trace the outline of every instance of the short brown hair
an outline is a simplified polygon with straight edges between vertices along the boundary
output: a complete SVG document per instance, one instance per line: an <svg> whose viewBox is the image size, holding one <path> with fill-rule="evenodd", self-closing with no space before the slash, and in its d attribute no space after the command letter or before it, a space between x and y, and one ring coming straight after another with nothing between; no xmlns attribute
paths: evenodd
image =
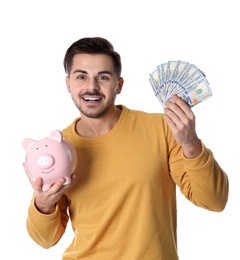
<svg viewBox="0 0 240 260"><path fill-rule="evenodd" d="M64 59L63 63L65 71L69 76L72 67L74 55L82 53L93 54L104 54L108 55L112 58L114 66L115 72L120 79L121 75L121 71L122 69L121 59L120 55L116 52L115 53L114 48L112 44L107 40L101 37L85 37L87 38L82 38L74 42L67 50Z"/></svg>

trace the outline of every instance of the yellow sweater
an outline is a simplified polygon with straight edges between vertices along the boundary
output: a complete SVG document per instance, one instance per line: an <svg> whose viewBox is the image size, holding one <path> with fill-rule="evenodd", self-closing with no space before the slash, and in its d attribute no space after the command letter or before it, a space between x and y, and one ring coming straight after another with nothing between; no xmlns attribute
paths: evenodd
<svg viewBox="0 0 240 260"><path fill-rule="evenodd" d="M70 216L75 236L72 242L63 254L63 260L77 259L96 260L174 260L178 259L177 250L176 225L176 185L178 185L184 196L196 205L212 211L222 211L227 203L228 195L228 177L215 160L211 151L202 144L203 150L200 156L194 159L188 159L183 156L180 146L175 142L170 130L166 124L162 114L153 114L130 110L122 106L122 113L120 119L112 130L107 134L97 138L83 138L75 133L75 125L80 118L76 119L72 124L62 131L65 138L75 146L78 156L78 165L76 170L77 180L73 187L62 196L53 214L45 215L38 212L34 205L34 199L30 205L27 223L27 228L30 235L36 242L44 248L48 248L56 244L63 234Z"/></svg>

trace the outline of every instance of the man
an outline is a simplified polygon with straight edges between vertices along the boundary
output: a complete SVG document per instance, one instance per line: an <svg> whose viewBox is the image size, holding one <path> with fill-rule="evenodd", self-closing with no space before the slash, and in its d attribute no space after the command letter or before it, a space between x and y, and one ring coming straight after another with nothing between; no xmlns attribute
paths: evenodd
<svg viewBox="0 0 240 260"><path fill-rule="evenodd" d="M105 39L98 37L92 38L82 38L71 45L66 52L64 60L64 67L67 74L66 79L67 89L80 113L80 117L76 119L62 131L63 135L75 148L78 155L78 164L72 176L72 183L68 185L63 185L65 179L61 178L47 191L42 191L42 179L38 178L35 182L29 179L34 191L33 199L29 209L27 228L30 236L42 247L48 248L56 244L64 233L69 218L75 234L72 242L63 254L63 259L125 260L178 260L176 230L177 217L176 208L176 184L180 189L183 195L194 204L205 209L213 211L222 211L225 207L228 197L228 179L226 174L215 160L212 153L198 137L195 128L195 117L188 105L177 96L173 96L171 101L167 101L163 114L130 110L123 105L115 105L116 96L120 94L124 83L121 74L121 58L114 50L112 44Z"/></svg>

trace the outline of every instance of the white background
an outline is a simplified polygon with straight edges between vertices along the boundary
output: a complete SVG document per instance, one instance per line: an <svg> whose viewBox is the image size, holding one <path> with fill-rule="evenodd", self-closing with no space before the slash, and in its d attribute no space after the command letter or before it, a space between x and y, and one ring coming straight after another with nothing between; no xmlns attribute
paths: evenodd
<svg viewBox="0 0 240 260"><path fill-rule="evenodd" d="M0 94L1 132L1 216L1 255L5 255L5 259L33 259L58 260L65 249L70 243L73 236L70 224L66 233L58 244L50 249L43 249L30 239L26 231L25 224L32 191L22 166L25 153L21 146L21 140L26 137L37 139L44 138L53 128L61 129L69 124L79 115L65 87L65 75L62 63L65 52L72 42L86 36L101 36L110 40L122 57L124 84L123 90L116 100L130 108L154 112L164 112L153 93L148 80L149 74L161 63L171 60L183 60L192 63L205 72L213 92L212 97L193 108L196 118L198 135L213 152L218 162L227 173L230 181L229 201L224 211L220 213L210 212L195 206L186 200L182 195L178 193L178 244L180 260L240 260L239 244L240 218L240 194L239 183L240 177L239 160L239 95L240 91L239 80L240 73L239 30L240 19L238 1L185 0L165 1L149 0L123 1L103 0L67 1L59 0L25 1L10 0L0 2L0 56L1 90Z"/></svg>

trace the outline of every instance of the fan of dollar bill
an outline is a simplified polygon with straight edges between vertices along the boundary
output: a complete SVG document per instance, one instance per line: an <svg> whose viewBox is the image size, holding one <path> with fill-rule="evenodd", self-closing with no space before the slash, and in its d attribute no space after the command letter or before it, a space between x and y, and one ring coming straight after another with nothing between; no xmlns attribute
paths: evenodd
<svg viewBox="0 0 240 260"><path fill-rule="evenodd" d="M179 60L177 61L169 61L165 63L158 65L156 70L153 71L149 76L149 80L156 97L157 97L163 107L165 107L165 101L169 100L173 94L179 96L183 100L191 107L192 107L201 102L212 96L212 91L204 73L194 65L183 61Z"/></svg>

